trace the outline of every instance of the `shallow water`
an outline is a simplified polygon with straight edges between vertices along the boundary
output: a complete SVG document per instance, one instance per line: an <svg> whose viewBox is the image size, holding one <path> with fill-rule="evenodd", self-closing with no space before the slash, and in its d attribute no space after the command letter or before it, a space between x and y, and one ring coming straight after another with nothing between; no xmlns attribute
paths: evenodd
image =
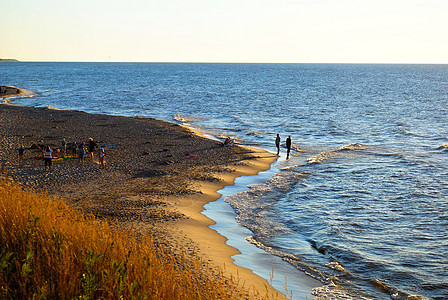
<svg viewBox="0 0 448 300"><path fill-rule="evenodd" d="M131 116L140 115L189 124L217 137L232 136L236 141L274 151L275 133L280 133L283 141L290 134L294 144L291 158L284 161L284 151L275 168L279 171L266 182L252 186L249 190L226 198L238 213L238 221L251 230L253 243L326 282L330 279L350 292L360 293L374 299L389 299L391 295L415 295L422 298L448 299L448 170L448 65L371 65L227 64L19 63L1 63L0 68L0 85L17 85L38 92L41 96L13 100L18 104L82 110L92 112Z"/></svg>

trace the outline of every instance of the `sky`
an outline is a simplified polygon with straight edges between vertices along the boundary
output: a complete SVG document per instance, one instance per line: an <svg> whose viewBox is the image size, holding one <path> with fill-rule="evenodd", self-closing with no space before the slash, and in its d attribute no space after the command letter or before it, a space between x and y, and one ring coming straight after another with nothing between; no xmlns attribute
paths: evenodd
<svg viewBox="0 0 448 300"><path fill-rule="evenodd" d="M1 13L0 22L0 58L13 58L23 61L91 61L118 62L237 62L271 63L448 63L448 0L183 0L66 0L0 0Z"/></svg>

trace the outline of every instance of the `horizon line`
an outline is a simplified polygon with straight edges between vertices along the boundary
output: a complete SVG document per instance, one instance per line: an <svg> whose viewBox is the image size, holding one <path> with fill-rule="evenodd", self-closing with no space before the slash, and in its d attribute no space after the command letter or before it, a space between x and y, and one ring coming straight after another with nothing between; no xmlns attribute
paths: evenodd
<svg viewBox="0 0 448 300"><path fill-rule="evenodd" d="M182 64L329 64L352 65L356 64L375 65L447 65L448 62L240 62L234 61L236 62L228 61L230 62L222 61L107 61L103 60L93 61L85 60L87 61L80 61L72 60L74 61L64 60L58 61L36 60L17 60L11 62L13 63L76 63L149 63Z"/></svg>

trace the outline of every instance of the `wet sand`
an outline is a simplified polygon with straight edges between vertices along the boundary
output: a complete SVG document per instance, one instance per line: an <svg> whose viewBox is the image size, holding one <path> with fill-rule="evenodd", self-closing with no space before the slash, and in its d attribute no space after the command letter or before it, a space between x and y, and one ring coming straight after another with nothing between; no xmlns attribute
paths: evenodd
<svg viewBox="0 0 448 300"><path fill-rule="evenodd" d="M262 295L268 294L273 298L284 298L264 280L247 269L234 265L231 256L237 254L237 250L225 244L226 239L208 227L214 222L201 214L204 205L219 198L218 190L233 183L236 177L256 174L260 171L268 169L277 156L264 151L239 146L224 147L218 142L203 137L188 129L175 124L149 118L136 118L91 114L82 112L6 105L0 105L0 171L18 181L62 198L73 206L124 228L129 226L143 233L149 232L155 236L157 242L167 244L176 251L202 255L216 266L224 269L226 275L236 277L247 288L255 287ZM77 159L53 160L51 171L45 171L41 151L37 148L42 145L50 146L56 155L63 156L57 152L64 137L70 146L74 140L79 144L93 138L99 146L106 145L106 169L99 169L97 149L93 153L93 160L88 153L85 163L80 164ZM22 144L25 148L23 164L18 162L18 149Z"/></svg>

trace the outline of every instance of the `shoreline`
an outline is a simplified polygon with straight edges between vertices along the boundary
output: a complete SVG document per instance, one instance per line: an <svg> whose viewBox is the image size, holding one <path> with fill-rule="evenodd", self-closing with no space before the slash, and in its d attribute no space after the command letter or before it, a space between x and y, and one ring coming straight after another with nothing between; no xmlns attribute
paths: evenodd
<svg viewBox="0 0 448 300"><path fill-rule="evenodd" d="M220 146L218 142L198 136L191 130L187 130L176 124L149 118L137 118L97 115L74 111L56 110L9 105L0 105L1 122L1 168L3 173L7 170L8 176L22 183L41 189L47 190L49 194L62 197L73 206L123 227L130 226L141 232L149 231L155 234L158 241L173 246L177 243L178 251L189 251L205 257L229 276L235 278L247 289L255 288L262 296L268 295L272 298L284 298L286 297L249 269L235 265L231 256L239 253L236 249L226 244L226 239L210 227L215 222L202 214L204 204L217 200L220 196L217 191L228 185L232 185L236 177L256 174L261 171L269 169L276 156L265 151L237 146L229 148ZM16 152L21 143L34 144L41 142L57 147L57 143L64 137L74 140L85 140L90 136L101 136L98 132L109 132L101 137L109 139L127 154L132 153L137 156L129 159L117 157L114 148L110 149L106 162L106 172L101 172L95 160L79 166L73 161L54 162L52 172L44 172L42 162L31 156L40 155L29 148L26 152L24 165L17 165ZM145 138L134 136L138 129L149 128L147 123L159 127L152 131L175 134L173 138L157 143L157 147L174 147L173 140L189 141L188 147L181 147L174 154L174 149L162 149L147 156L143 154L138 155L142 149L147 149L153 143ZM117 126L107 129L107 123L123 123L133 127L128 136L137 139L139 145L126 149L118 141L126 141L127 137L116 136ZM85 127L92 127L89 135L83 130L75 136L76 126L67 121L79 118ZM197 160L190 157L180 157L185 150L198 155ZM179 186L174 187L161 178L166 175ZM149 189L147 184L159 184L161 188ZM140 161L149 157L155 159L148 164ZM186 176L176 169L191 170ZM146 176L150 178L149 182L145 182ZM95 123L99 128L93 129ZM139 161L134 167L135 160Z"/></svg>
<svg viewBox="0 0 448 300"><path fill-rule="evenodd" d="M212 261L214 265L220 267L226 276L235 278L237 276L242 284L252 292L255 290L263 296L267 296L271 299L285 299L284 295L273 287L267 280L255 274L251 269L237 265L233 256L241 254L239 250L231 246L227 243L228 239L212 228L217 222L205 214L205 206L220 199L221 195L219 192L227 187L235 185L235 179L245 176L257 175L260 172L268 170L273 162L273 155L263 150L257 150L253 148L246 148L255 153L259 154L255 164L238 168L233 174L220 174L221 181L217 183L200 183L200 189L204 195L198 201L193 200L194 196L186 196L177 199L179 212L180 211L189 217L181 220L175 224L171 224L170 229L172 229L181 240L185 237L193 242L201 255Z"/></svg>

